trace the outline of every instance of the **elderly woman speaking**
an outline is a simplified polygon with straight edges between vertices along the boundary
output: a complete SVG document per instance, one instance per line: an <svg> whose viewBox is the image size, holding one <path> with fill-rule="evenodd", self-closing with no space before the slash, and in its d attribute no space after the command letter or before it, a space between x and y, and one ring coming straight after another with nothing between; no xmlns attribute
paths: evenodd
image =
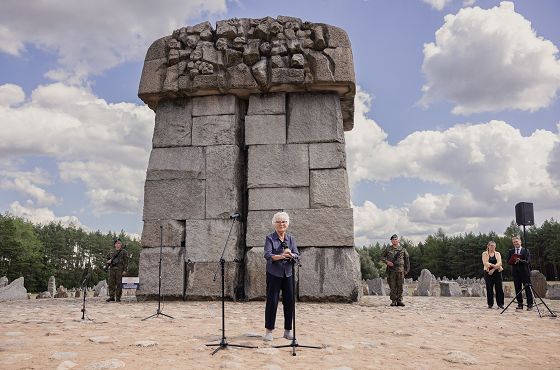
<svg viewBox="0 0 560 370"><path fill-rule="evenodd" d="M292 329L293 309L293 267L290 260L298 257L298 251L295 239L292 235L286 232L289 225L289 215L285 212L277 212L272 219L272 224L276 231L266 236L264 251L264 258L267 260L266 271L267 298L265 312L265 323L266 333L262 340L269 341L273 340L272 333L275 327L276 316L280 290L282 290L282 299L284 314L284 338L291 340L293 339Z"/></svg>

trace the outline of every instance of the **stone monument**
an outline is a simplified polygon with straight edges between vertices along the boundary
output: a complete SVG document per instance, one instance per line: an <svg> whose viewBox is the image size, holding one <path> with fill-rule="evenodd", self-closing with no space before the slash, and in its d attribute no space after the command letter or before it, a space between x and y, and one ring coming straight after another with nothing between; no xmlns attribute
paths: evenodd
<svg viewBox="0 0 560 370"><path fill-rule="evenodd" d="M209 22L182 28L154 42L147 51L138 96L156 113L154 133L145 183L142 242L139 271L140 285L137 295L154 297L158 293L160 230L162 230L162 294L167 297L188 298L216 298L221 294L220 279L212 280L232 223L230 215L238 211L242 217L233 226L225 255L226 296L235 299L263 299L265 294L265 263L263 252L265 236L273 231L270 219L276 211L287 211L290 216L290 232L296 237L303 267L299 271L298 295L300 299L314 300L353 301L358 299L361 280L359 258L354 249L353 220L347 177L344 132L353 128L355 81L350 41L344 30L327 24L305 22L298 18L281 16L258 19L233 19L218 21L215 30Z"/></svg>

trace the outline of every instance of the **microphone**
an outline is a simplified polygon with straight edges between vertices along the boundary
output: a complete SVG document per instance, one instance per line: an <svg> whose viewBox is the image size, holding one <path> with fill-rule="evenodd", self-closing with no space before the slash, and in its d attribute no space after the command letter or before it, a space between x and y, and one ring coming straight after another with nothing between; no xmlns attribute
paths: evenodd
<svg viewBox="0 0 560 370"><path fill-rule="evenodd" d="M231 215L230 214L230 219L239 219L240 217L240 213L235 213Z"/></svg>

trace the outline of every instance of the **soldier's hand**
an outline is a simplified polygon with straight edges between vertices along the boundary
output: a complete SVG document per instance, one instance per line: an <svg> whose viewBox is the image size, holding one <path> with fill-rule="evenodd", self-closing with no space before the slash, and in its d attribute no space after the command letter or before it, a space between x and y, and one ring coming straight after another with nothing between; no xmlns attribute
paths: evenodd
<svg viewBox="0 0 560 370"><path fill-rule="evenodd" d="M127 272L125 271L123 271L122 276L127 276Z"/></svg>
<svg viewBox="0 0 560 370"><path fill-rule="evenodd" d="M387 266L392 267L394 266L394 263L390 261L386 261Z"/></svg>

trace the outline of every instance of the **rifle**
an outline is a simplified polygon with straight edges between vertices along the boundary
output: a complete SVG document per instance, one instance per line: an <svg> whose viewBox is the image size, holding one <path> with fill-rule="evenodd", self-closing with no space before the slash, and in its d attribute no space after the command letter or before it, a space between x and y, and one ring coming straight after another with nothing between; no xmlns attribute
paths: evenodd
<svg viewBox="0 0 560 370"><path fill-rule="evenodd" d="M107 272L112 265L113 260L119 256L123 249L121 247L121 249L117 251L117 253L112 256L109 262L105 264L104 271Z"/></svg>
<svg viewBox="0 0 560 370"><path fill-rule="evenodd" d="M396 267L398 266L397 262L400 257L400 256L402 253L403 249L400 249L394 256L392 259L393 266L387 266L388 269L392 270Z"/></svg>

